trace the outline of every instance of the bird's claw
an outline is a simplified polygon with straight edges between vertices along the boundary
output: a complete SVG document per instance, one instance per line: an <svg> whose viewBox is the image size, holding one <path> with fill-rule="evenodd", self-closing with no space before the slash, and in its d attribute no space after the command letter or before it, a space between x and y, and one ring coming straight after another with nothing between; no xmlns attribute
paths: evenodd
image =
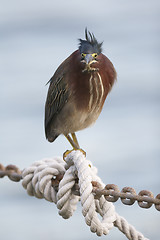
<svg viewBox="0 0 160 240"><path fill-rule="evenodd" d="M65 159L67 156L69 154L73 151L79 150L80 151L84 154L85 158L86 156L86 152L82 149L74 149L70 150L66 150L63 154L63 159L65 162Z"/></svg>

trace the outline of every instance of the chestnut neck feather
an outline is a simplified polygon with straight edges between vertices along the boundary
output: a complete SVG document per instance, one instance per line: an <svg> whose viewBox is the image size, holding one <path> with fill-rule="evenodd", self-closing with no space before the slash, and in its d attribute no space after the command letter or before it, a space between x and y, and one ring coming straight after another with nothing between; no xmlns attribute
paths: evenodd
<svg viewBox="0 0 160 240"><path fill-rule="evenodd" d="M80 62L81 58L79 50L77 50L71 55L70 62L70 69L72 69L70 73L72 77L73 78L68 78L70 82L71 88L73 92L78 100L77 105L77 107L81 109L85 108L89 106L91 102L91 95L92 93L93 102L97 103L96 102L97 92L98 90L100 92L99 97L101 99L101 103L100 104L102 109L106 97L109 92L111 89L115 81L116 77L116 72L113 65L109 59L104 55L102 53L97 57L98 62L93 64L93 67L99 69L98 71L92 72L83 72L84 67L85 69L85 64ZM78 81L72 81L71 83L70 79L78 79ZM103 96L103 97L100 96L102 91L103 91ZM102 89L102 84L103 86L103 90Z"/></svg>

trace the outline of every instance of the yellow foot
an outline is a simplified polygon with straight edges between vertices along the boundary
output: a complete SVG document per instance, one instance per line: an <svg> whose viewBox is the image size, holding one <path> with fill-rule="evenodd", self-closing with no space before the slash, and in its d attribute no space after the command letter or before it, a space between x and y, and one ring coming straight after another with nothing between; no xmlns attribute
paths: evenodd
<svg viewBox="0 0 160 240"><path fill-rule="evenodd" d="M78 150L82 152L85 156L86 158L86 152L82 149L71 149L73 150L68 150L63 153L63 159L65 162L65 159L69 153L72 153L70 152L74 151Z"/></svg>
<svg viewBox="0 0 160 240"><path fill-rule="evenodd" d="M65 159L69 153L72 153L70 152L74 151L74 149L70 150L66 150L63 154L63 159L65 162Z"/></svg>

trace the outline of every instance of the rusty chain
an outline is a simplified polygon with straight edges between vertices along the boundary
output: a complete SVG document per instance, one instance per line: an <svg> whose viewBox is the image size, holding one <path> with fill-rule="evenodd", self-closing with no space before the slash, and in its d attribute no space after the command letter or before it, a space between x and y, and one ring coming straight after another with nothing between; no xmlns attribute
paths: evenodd
<svg viewBox="0 0 160 240"><path fill-rule="evenodd" d="M110 202L115 202L120 198L123 204L128 205L132 205L137 201L139 206L142 208L150 208L154 203L156 210L160 211L160 194L158 194L154 199L153 193L147 190L143 190L136 194L136 190L130 187L125 187L120 191L117 185L113 184L107 184L104 189L99 189L100 185L96 182L94 182L92 183L93 187L93 193L94 193L96 198L98 198L104 195L106 200Z"/></svg>
<svg viewBox="0 0 160 240"><path fill-rule="evenodd" d="M22 172L19 168L14 165L7 165L5 168L1 163L0 166L0 178L3 178L4 176L8 176L9 179L16 182L20 181L22 178Z"/></svg>
<svg viewBox="0 0 160 240"><path fill-rule="evenodd" d="M130 187L125 187L120 191L117 185L113 184L107 184L103 190L101 186L98 182L92 182L93 188L93 193L95 196L95 198L99 198L103 195L104 195L106 200L110 202L115 202L120 198L123 204L128 205L132 205L137 201L139 206L142 208L146 208L146 209L150 208L154 203L156 210L160 211L160 194L158 194L154 199L153 193L149 191L145 190L140 191L137 195L135 190L136 189L134 189ZM3 178L4 176L8 176L10 180L17 182L21 180L22 178L22 172L19 168L14 165L9 165L5 167L1 164L0 165L0 178ZM59 183L63 177L62 175L58 176L55 177L57 178L53 178L52 183L53 187L58 188ZM75 186L73 190L76 195L79 195L79 190L77 185L77 187Z"/></svg>

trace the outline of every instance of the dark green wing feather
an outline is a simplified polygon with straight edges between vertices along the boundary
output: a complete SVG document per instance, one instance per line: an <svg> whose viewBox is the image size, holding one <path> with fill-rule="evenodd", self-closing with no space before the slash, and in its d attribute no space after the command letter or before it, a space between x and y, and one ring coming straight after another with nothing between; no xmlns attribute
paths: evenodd
<svg viewBox="0 0 160 240"><path fill-rule="evenodd" d="M51 78L50 83L45 107L45 127L46 137L48 132L47 130L51 122L54 124L54 119L56 116L58 112L60 112L63 107L67 101L68 99L68 89L64 74L58 74L54 73L56 74Z"/></svg>

